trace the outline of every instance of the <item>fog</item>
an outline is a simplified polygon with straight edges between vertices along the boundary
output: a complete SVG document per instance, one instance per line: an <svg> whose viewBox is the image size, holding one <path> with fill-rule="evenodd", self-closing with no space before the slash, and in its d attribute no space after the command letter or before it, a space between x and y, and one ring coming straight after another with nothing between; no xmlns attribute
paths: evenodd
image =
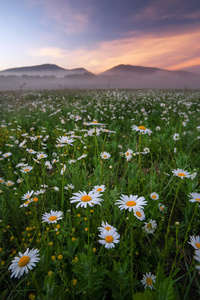
<svg viewBox="0 0 200 300"><path fill-rule="evenodd" d="M95 75L90 73L81 75L68 75L64 77L60 78L55 76L33 76L23 75L19 76L13 75L0 75L0 90L27 90L50 89L122 89L194 89L200 89L200 76L191 73L167 72L161 70L150 74L145 74L137 73L126 75Z"/></svg>

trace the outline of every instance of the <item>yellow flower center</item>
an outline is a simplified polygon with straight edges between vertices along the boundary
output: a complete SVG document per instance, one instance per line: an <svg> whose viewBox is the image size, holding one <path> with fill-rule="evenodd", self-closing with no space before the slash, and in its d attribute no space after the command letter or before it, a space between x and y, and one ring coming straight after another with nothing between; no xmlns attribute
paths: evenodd
<svg viewBox="0 0 200 300"><path fill-rule="evenodd" d="M97 121L93 121L92 123L99 123Z"/></svg>
<svg viewBox="0 0 200 300"><path fill-rule="evenodd" d="M150 228L152 228L152 227L151 223L148 223L147 226L148 230Z"/></svg>
<svg viewBox="0 0 200 300"><path fill-rule="evenodd" d="M179 175L177 176L183 177L187 176L183 173L181 172L177 174Z"/></svg>
<svg viewBox="0 0 200 300"><path fill-rule="evenodd" d="M127 151L126 156L129 156L129 152L128 153Z"/></svg>
<svg viewBox="0 0 200 300"><path fill-rule="evenodd" d="M58 218L55 216L51 216L50 218L49 216L49 221L54 221Z"/></svg>
<svg viewBox="0 0 200 300"><path fill-rule="evenodd" d="M108 243L112 243L114 239L112 236L106 236L105 241Z"/></svg>
<svg viewBox="0 0 200 300"><path fill-rule="evenodd" d="M90 201L93 199L88 195L86 195L82 197L81 200L81 201L86 202Z"/></svg>
<svg viewBox="0 0 200 300"><path fill-rule="evenodd" d="M26 197L27 199L30 198L30 195L27 195Z"/></svg>
<svg viewBox="0 0 200 300"><path fill-rule="evenodd" d="M142 213L138 211L137 210L136 215L140 218L142 215Z"/></svg>
<svg viewBox="0 0 200 300"><path fill-rule="evenodd" d="M199 201L200 201L200 198L197 198L194 200Z"/></svg>
<svg viewBox="0 0 200 300"><path fill-rule="evenodd" d="M107 158L107 155L103 155L104 158Z"/></svg>
<svg viewBox="0 0 200 300"><path fill-rule="evenodd" d="M138 129L142 130L146 130L145 126L139 126Z"/></svg>
<svg viewBox="0 0 200 300"><path fill-rule="evenodd" d="M156 199L156 195L152 195L152 198L155 199Z"/></svg>
<svg viewBox="0 0 200 300"><path fill-rule="evenodd" d="M108 226L104 228L108 231L112 229Z"/></svg>
<svg viewBox="0 0 200 300"><path fill-rule="evenodd" d="M162 206L160 206L160 209L163 210L165 208Z"/></svg>
<svg viewBox="0 0 200 300"><path fill-rule="evenodd" d="M98 192L102 191L102 188L98 188L97 190Z"/></svg>
<svg viewBox="0 0 200 300"><path fill-rule="evenodd" d="M30 203L29 199L26 203L25 201L25 205L29 204Z"/></svg>
<svg viewBox="0 0 200 300"><path fill-rule="evenodd" d="M25 255L21 257L18 263L19 267L23 267L28 264L29 260L30 262L30 257Z"/></svg>
<svg viewBox="0 0 200 300"><path fill-rule="evenodd" d="M28 172L29 170L29 168L27 168L23 171Z"/></svg>
<svg viewBox="0 0 200 300"><path fill-rule="evenodd" d="M11 186L13 184L9 182L9 183L6 184L9 186Z"/></svg>
<svg viewBox="0 0 200 300"><path fill-rule="evenodd" d="M195 244L198 249L200 249L200 243L197 243Z"/></svg>
<svg viewBox="0 0 200 300"><path fill-rule="evenodd" d="M34 200L32 201L37 202L38 200L38 198L36 197L32 199Z"/></svg>
<svg viewBox="0 0 200 300"><path fill-rule="evenodd" d="M146 281L147 285L152 285L153 281L151 278L147 278Z"/></svg>
<svg viewBox="0 0 200 300"><path fill-rule="evenodd" d="M133 201L129 201L125 204L128 206L133 207L131 206L136 206L136 202L132 200Z"/></svg>

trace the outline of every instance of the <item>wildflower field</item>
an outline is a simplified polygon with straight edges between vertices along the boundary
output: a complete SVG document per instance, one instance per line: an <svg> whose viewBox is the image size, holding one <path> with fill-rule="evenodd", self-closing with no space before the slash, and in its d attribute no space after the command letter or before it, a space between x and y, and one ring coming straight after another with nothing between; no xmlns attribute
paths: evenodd
<svg viewBox="0 0 200 300"><path fill-rule="evenodd" d="M0 299L39 299L43 300L72 299L92 299L175 300L200 299L200 189L199 185L200 163L200 91L116 91L84 91L4 92L0 94L1 121L0 126Z"/></svg>

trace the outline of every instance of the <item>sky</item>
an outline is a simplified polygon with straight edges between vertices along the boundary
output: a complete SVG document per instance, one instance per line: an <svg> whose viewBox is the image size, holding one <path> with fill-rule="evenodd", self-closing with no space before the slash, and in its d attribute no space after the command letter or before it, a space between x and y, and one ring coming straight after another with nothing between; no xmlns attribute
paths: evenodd
<svg viewBox="0 0 200 300"><path fill-rule="evenodd" d="M191 66L200 65L200 0L97 0L0 0L0 70L17 67L38 65L48 63L55 64L66 69L70 69L82 67L96 74L120 64L127 64L140 66L155 67L171 70L187 68Z"/></svg>

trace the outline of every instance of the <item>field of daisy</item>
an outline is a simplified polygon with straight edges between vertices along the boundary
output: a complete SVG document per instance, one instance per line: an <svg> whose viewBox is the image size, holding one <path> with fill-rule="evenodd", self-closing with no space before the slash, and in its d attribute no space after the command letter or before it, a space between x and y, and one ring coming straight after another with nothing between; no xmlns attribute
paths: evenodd
<svg viewBox="0 0 200 300"><path fill-rule="evenodd" d="M85 91L4 92L0 94L0 108L1 112L0 133L0 299L38 299L43 300L74 299L179 300L200 299L200 210L199 206L200 196L199 178L200 170L200 91L96 91Z"/></svg>

